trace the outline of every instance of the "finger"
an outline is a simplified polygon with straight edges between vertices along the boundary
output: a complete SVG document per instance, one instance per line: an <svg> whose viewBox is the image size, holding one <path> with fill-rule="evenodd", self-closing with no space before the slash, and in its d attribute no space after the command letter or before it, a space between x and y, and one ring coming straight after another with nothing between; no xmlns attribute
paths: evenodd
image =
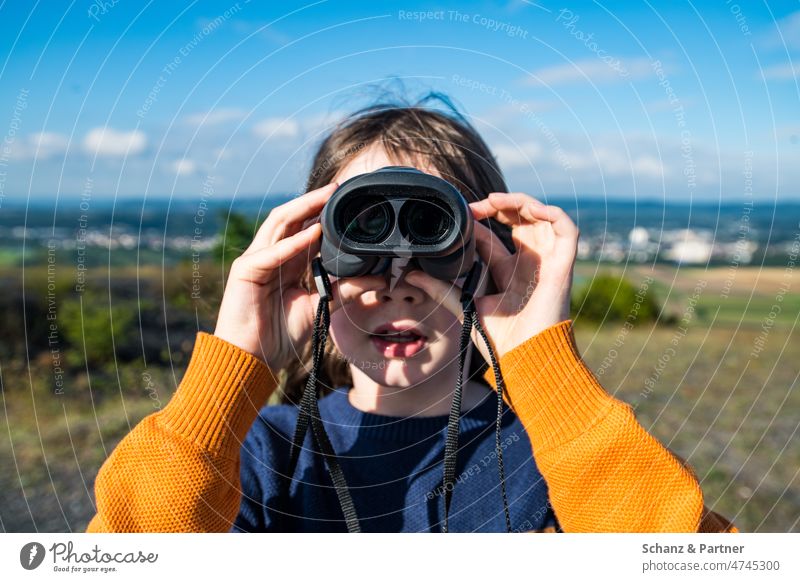
<svg viewBox="0 0 800 582"><path fill-rule="evenodd" d="M556 206L545 205L522 193L503 194L499 193L491 193L488 199L496 212L494 217L498 222L512 227L512 238L519 252L520 265L525 271L537 272L542 250L549 249L557 255L574 258L577 252L577 228L564 210ZM546 222L551 227L544 230L535 230L521 227L532 226ZM510 277L509 282L514 279Z"/></svg>
<svg viewBox="0 0 800 582"><path fill-rule="evenodd" d="M449 311L463 324L464 315L460 299L462 289L454 283L449 283L435 278L422 271L416 270L408 273L405 278L407 282L420 288L440 305L442 305ZM478 334L477 330L473 328L471 334L471 340L478 348L485 360L489 362L489 354ZM476 305L482 304L485 298L476 298Z"/></svg>
<svg viewBox="0 0 800 582"><path fill-rule="evenodd" d="M244 254L234 261L231 271L236 273L238 277L256 283L263 283L270 278L274 270L303 252L317 245L322 232L321 224L315 224L289 237L282 239L275 244L260 249L249 254Z"/></svg>
<svg viewBox="0 0 800 582"><path fill-rule="evenodd" d="M316 215L306 219L302 224L301 228L306 228L311 225L317 223L318 223L322 220L320 215Z"/></svg>
<svg viewBox="0 0 800 582"><path fill-rule="evenodd" d="M514 226L525 223L521 219L519 209L514 207L508 208L499 208L494 205L492 201L487 199L479 205L471 207L475 220L484 220L492 218L503 224L510 226Z"/></svg>
<svg viewBox="0 0 800 582"><path fill-rule="evenodd" d="M476 250L483 261L488 266L491 276L499 290L507 287L510 281L510 275L507 269L503 268L506 259L512 255L497 235L492 232L491 229L476 221L474 230L476 246Z"/></svg>
<svg viewBox="0 0 800 582"><path fill-rule="evenodd" d="M332 297L331 304L331 313L335 312L358 298L363 294L370 291L375 291L385 286L386 280L384 276L378 275L339 279L331 284Z"/></svg>
<svg viewBox="0 0 800 582"><path fill-rule="evenodd" d="M470 203L469 206L476 220L483 220L494 216L497 211L487 198L476 202Z"/></svg>
<svg viewBox="0 0 800 582"><path fill-rule="evenodd" d="M544 206L545 204L533 196L520 192L507 193L499 192L495 192L488 194L487 198L490 202L501 201L506 203L511 202L520 206L529 203L531 203L537 206Z"/></svg>
<svg viewBox="0 0 800 582"><path fill-rule="evenodd" d="M317 218L325 204L339 185L334 182L325 186L297 197L273 209L259 229L246 253L255 252L261 249L275 244L280 240L293 235L307 227L303 222L309 219Z"/></svg>
<svg viewBox="0 0 800 582"><path fill-rule="evenodd" d="M532 209L545 207L545 205L531 197L525 194L519 193L506 194L498 193L491 193L488 199L489 203L496 209L497 213L496 218L505 224L517 225L527 222L534 222L538 219L532 215Z"/></svg>
<svg viewBox="0 0 800 582"><path fill-rule="evenodd" d="M479 251L484 259L488 261L488 257L505 258L512 254L501 240L490 228L475 220L474 227L475 240Z"/></svg>
<svg viewBox="0 0 800 582"><path fill-rule="evenodd" d="M533 197L523 193L508 193L495 192L488 194L487 198L471 203L470 207L476 219L481 220L495 216L501 208L510 209L509 201L519 206L524 202L540 206L544 204L542 202ZM494 201L499 201L503 206L494 205Z"/></svg>
<svg viewBox="0 0 800 582"><path fill-rule="evenodd" d="M533 219L538 220L544 220L550 222L556 235L562 237L576 237L578 233L578 228L566 212L560 207L549 205L538 207L531 207L528 211Z"/></svg>
<svg viewBox="0 0 800 582"><path fill-rule="evenodd" d="M408 283L421 289L428 295L438 304L443 306L460 320L463 318L463 314L460 299L461 289L457 284L437 279L421 270L415 270L407 273L404 280Z"/></svg>

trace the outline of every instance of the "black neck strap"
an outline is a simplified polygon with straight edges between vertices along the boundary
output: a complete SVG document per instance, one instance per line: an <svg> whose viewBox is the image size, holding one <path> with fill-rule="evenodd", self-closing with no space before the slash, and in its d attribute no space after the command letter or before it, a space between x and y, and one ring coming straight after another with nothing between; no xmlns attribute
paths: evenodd
<svg viewBox="0 0 800 582"><path fill-rule="evenodd" d="M361 532L354 504L343 473L322 422L318 406L318 374L324 353L330 322L329 302L332 297L330 281L319 259L315 258L312 264L314 278L320 295L320 299L314 323L312 345L313 365L302 396L299 414L290 454L288 477L291 481L295 472L299 456L310 421L314 439L323 456L334 485L345 519L349 533L357 533Z"/></svg>
<svg viewBox="0 0 800 582"><path fill-rule="evenodd" d="M320 259L316 258L312 262L313 275L320 299L314 323L312 342L312 368L302 396L298 419L291 448L287 478L291 481L295 472L306 433L310 424L312 428L312 436L324 459L335 488L349 533L357 533L361 531L355 507L343 473L321 419L318 404L318 376L327 340L330 322L329 302L332 297L330 281ZM460 415L463 389L463 370L471 340L471 332L474 327L487 347L494 372L497 389L497 412L495 436L495 445L507 532L512 532L505 483L505 475L501 444L501 425L504 403L503 399L504 383L494 352L475 309L474 297L481 271L480 263L476 262L471 269L462 288L461 300L464 317L459 350L459 373L448 420L445 449L443 484L444 496L444 514L441 532L448 533L448 519L455 479Z"/></svg>
<svg viewBox="0 0 800 582"><path fill-rule="evenodd" d="M501 444L501 429L503 406L504 381L492 347L477 314L474 301L474 294L477 288L481 272L481 264L476 261L470 271L462 287L461 300L463 316L463 324L460 339L459 364L459 372L448 421L445 451L443 484L444 492L444 516L442 526L442 533L448 533L448 519L456 475L456 458L458 447L459 425L463 387L463 375L466 356L471 344L471 333L474 326L486 345L494 372L497 389L497 413L495 431L495 448L498 466L506 527L508 533L512 531L505 484L505 475Z"/></svg>

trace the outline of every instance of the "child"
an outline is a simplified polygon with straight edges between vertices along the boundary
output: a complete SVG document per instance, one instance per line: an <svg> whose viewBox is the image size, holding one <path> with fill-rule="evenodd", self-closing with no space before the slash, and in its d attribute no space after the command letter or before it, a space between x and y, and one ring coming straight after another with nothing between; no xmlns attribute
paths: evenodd
<svg viewBox="0 0 800 582"><path fill-rule="evenodd" d="M629 406L607 394L579 356L569 316L569 299L579 230L563 211L522 194L508 194L498 166L483 140L462 116L424 107L434 94L412 106L375 105L355 113L330 132L315 155L306 194L272 210L245 253L232 264L214 335L200 332L184 378L166 409L144 418L106 460L95 482L97 511L87 531L346 531L345 519L324 460L308 433L293 475L286 474L300 396L311 368L311 334L318 298L309 278L309 262L320 249L319 213L339 182L388 165L412 166L453 183L466 198L475 218L477 251L487 266L493 284L477 301L477 311L499 361L507 396L499 442L505 466L505 489L512 531L623 532L736 532L734 525L704 506L703 495L691 470L643 429ZM321 375L320 414L347 483L362 531L441 531L443 507L442 464L446 421L457 376L461 307L456 286L412 270L393 281L386 274L334 281L330 335ZM449 515L449 531L507 531L496 456L494 380L483 343L476 341L471 375L465 374L456 479ZM263 406L277 389L283 405Z"/></svg>

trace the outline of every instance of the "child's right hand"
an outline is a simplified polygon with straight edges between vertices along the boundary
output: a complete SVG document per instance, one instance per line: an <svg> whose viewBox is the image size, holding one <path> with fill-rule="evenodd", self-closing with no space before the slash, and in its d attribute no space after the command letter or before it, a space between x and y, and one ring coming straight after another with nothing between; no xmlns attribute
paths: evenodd
<svg viewBox="0 0 800 582"><path fill-rule="evenodd" d="M221 305L215 332L216 336L235 345L261 359L274 371L284 368L295 359L300 358L311 335L319 298L315 290L310 293L300 285L312 259L319 253L322 229L318 221L303 229L303 223L318 217L324 205L339 185L333 183L298 197L272 210L256 234L249 248L232 263ZM385 277L377 276L341 279L332 283L333 297L331 307L332 312L366 292L379 289L387 283Z"/></svg>

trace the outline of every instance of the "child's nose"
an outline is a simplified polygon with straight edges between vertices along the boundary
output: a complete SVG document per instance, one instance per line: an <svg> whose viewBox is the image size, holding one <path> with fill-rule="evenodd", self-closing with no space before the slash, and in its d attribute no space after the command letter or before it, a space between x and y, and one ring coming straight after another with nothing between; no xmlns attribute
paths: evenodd
<svg viewBox="0 0 800 582"><path fill-rule="evenodd" d="M418 305L424 301L426 296L423 290L406 282L404 274L392 285L391 276L387 273L385 286L377 291L377 299L382 303L386 303L392 301L406 302L414 305Z"/></svg>

